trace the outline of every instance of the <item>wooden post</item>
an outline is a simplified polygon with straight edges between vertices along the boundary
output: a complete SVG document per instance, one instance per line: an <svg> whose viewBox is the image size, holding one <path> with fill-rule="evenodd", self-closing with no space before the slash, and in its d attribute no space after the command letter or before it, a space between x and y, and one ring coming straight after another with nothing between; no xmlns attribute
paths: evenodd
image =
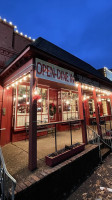
<svg viewBox="0 0 112 200"><path fill-rule="evenodd" d="M55 125L55 152L57 152L57 141L56 128L56 123Z"/></svg>
<svg viewBox="0 0 112 200"><path fill-rule="evenodd" d="M79 102L79 115L80 119L83 119L84 115L83 117L83 106L82 97L83 99L82 92L81 83L78 84L78 88Z"/></svg>
<svg viewBox="0 0 112 200"><path fill-rule="evenodd" d="M82 93L81 83L79 83L78 88L79 102L79 114L81 121L82 135L82 137L83 143L87 144L87 132L86 123L85 114L84 107L82 99L83 98Z"/></svg>
<svg viewBox="0 0 112 200"><path fill-rule="evenodd" d="M89 125L90 123L89 118L90 120L89 111L89 102L87 98L85 101L85 112L86 124Z"/></svg>
<svg viewBox="0 0 112 200"><path fill-rule="evenodd" d="M34 69L30 72L31 77L30 82L30 104L29 121L29 168L31 171L37 168L37 100L33 100L33 95L36 84L36 73Z"/></svg>
<svg viewBox="0 0 112 200"><path fill-rule="evenodd" d="M96 120L98 133L101 137L102 135L100 123L100 121L99 110L97 100L96 91L97 90L93 89L93 96L95 108Z"/></svg>

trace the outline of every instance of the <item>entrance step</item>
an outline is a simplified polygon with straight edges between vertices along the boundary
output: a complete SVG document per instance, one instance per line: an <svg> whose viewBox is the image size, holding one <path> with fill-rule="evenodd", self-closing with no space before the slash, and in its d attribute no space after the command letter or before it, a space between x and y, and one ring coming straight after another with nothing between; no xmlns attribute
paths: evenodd
<svg viewBox="0 0 112 200"><path fill-rule="evenodd" d="M20 182L17 182L17 185L15 191L15 200L33 200L37 199L40 200L46 199L50 200L65 199L65 196L62 195L69 192L74 185L76 187L87 178L87 176L91 174L94 169L98 165L100 161L99 156L99 150L98 145L89 145L85 150L80 153L61 163L51 168L51 167L45 170L40 171L40 175L39 173L34 172L24 180L20 180Z"/></svg>
<svg viewBox="0 0 112 200"><path fill-rule="evenodd" d="M103 147L102 149L101 147L101 155L103 160L107 155L109 155L111 150L109 150L111 149L107 147Z"/></svg>

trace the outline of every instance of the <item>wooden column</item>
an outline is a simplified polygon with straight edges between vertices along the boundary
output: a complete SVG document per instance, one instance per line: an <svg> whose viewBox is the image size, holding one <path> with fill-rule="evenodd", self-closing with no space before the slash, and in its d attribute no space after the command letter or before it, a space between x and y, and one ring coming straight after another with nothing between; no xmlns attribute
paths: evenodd
<svg viewBox="0 0 112 200"><path fill-rule="evenodd" d="M96 91L97 90L93 89L93 96L95 108L96 120L98 133L100 136L102 135L101 130L101 128L99 124L100 124L100 120L99 111L97 100Z"/></svg>
<svg viewBox="0 0 112 200"><path fill-rule="evenodd" d="M33 100L34 88L35 90L36 82L36 73L34 69L30 72L31 77L30 82L30 104L29 121L29 168L31 171L37 168L37 100Z"/></svg>
<svg viewBox="0 0 112 200"><path fill-rule="evenodd" d="M82 98L83 98L82 94L82 90L81 85L79 82L78 88L79 102L79 116L81 120L82 135L82 137L83 143L87 144L87 132L86 125L85 112L83 103Z"/></svg>
<svg viewBox="0 0 112 200"><path fill-rule="evenodd" d="M82 99L83 97L82 92L81 83L78 84L78 88L79 102L79 115L80 119L83 119L84 118L83 111L83 103Z"/></svg>
<svg viewBox="0 0 112 200"><path fill-rule="evenodd" d="M89 102L87 98L85 101L85 112L86 124L89 125L90 114L89 113Z"/></svg>

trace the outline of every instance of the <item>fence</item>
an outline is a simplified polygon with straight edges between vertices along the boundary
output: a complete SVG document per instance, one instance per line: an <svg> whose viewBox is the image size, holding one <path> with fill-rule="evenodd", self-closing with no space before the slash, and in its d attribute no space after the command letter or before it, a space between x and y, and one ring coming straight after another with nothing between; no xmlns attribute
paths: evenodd
<svg viewBox="0 0 112 200"><path fill-rule="evenodd" d="M1 148L0 149L0 192L1 200L5 200L9 198L10 196L11 200L14 200L14 192L16 185L16 180L11 176L7 170L3 156Z"/></svg>

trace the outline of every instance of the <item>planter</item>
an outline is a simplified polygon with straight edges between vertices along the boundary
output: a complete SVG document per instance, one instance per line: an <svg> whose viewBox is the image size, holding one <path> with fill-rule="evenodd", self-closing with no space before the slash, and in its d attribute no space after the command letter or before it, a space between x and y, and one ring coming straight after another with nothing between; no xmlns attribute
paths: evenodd
<svg viewBox="0 0 112 200"><path fill-rule="evenodd" d="M49 155L45 157L45 161L47 165L51 167L56 165L75 155L79 153L85 149L85 144L76 143L76 144L69 146L65 146L65 148L60 150L57 152L50 154Z"/></svg>

